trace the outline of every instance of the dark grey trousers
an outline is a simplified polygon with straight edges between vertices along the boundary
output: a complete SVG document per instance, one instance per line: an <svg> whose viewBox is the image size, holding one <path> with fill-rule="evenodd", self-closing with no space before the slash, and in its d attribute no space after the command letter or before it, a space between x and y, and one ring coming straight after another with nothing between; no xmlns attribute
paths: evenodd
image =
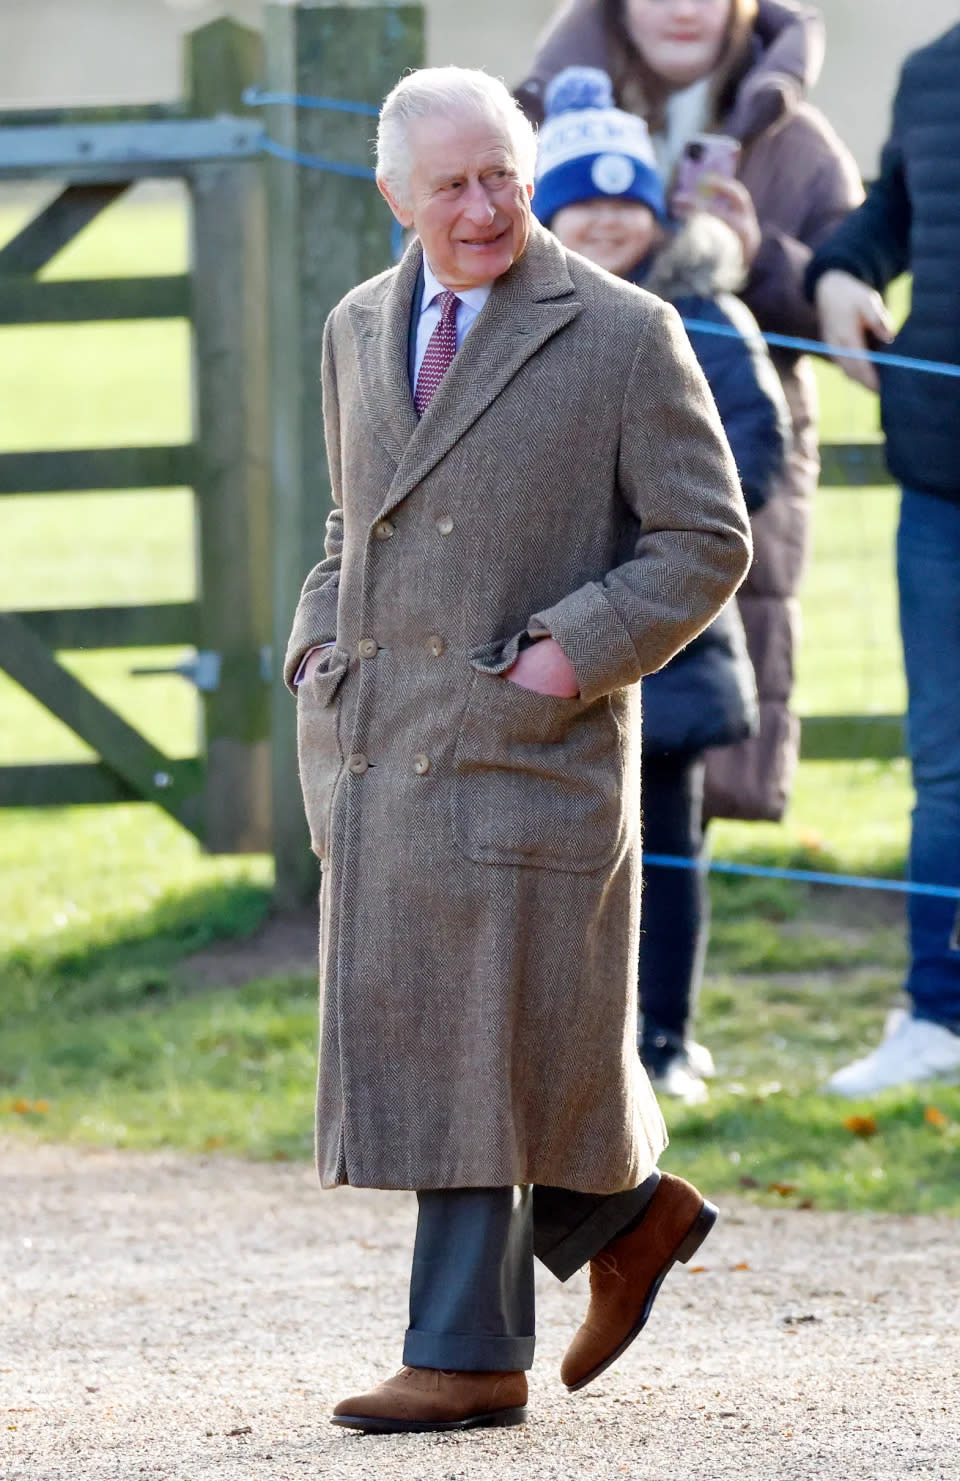
<svg viewBox="0 0 960 1481"><path fill-rule="evenodd" d="M410 1323L404 1342L403 1362L410 1366L462 1371L517 1371L532 1367L535 1342L534 1257L563 1282L614 1239L640 1221L657 1188L658 1171L636 1188L612 1195L593 1195L540 1186L431 1190L418 1193L418 1222L410 1285Z"/></svg>

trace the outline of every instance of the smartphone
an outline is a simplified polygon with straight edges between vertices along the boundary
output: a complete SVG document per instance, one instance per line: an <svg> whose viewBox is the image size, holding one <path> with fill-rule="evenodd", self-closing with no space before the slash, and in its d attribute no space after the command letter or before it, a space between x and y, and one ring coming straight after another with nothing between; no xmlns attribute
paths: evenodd
<svg viewBox="0 0 960 1481"><path fill-rule="evenodd" d="M677 166L673 194L687 198L695 198L709 193L709 188L703 185L704 176L717 175L730 179L736 178L741 145L737 139L725 135L705 133L691 137L687 142Z"/></svg>

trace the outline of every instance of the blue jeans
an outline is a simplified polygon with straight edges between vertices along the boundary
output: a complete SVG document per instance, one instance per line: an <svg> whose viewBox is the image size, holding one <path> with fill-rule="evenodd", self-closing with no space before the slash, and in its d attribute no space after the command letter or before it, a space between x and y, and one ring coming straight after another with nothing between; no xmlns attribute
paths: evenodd
<svg viewBox="0 0 960 1481"><path fill-rule="evenodd" d="M907 739L916 796L912 822L909 868L911 880L960 888L960 503L904 489L898 534L897 557L901 628L908 690ZM957 901L910 895L908 910L911 961L905 987L912 999L916 1016L960 1031L960 952L949 947Z"/></svg>

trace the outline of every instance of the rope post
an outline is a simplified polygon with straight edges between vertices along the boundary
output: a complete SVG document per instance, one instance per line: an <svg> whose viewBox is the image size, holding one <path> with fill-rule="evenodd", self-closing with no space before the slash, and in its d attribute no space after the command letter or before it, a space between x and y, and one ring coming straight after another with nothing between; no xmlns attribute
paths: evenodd
<svg viewBox="0 0 960 1481"><path fill-rule="evenodd" d="M297 771L295 706L282 681L282 653L303 579L321 557L330 492L323 437L320 372L323 327L330 310L350 288L391 265L391 217L373 183L272 157L267 164L269 223L269 296L271 345L274 586L274 646L272 714L273 788L273 847L276 869L275 906L291 911L315 896L318 880L302 810ZM270 93L329 98L378 105L405 69L423 65L425 16L421 5L310 2L265 7L266 86ZM268 135L286 151L370 167L374 117L299 107L289 103L263 107L263 122Z"/></svg>

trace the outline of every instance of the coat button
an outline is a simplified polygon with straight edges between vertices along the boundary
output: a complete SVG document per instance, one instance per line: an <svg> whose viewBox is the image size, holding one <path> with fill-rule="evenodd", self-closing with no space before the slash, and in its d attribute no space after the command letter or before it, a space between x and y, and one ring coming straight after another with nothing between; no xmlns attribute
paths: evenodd
<svg viewBox="0 0 960 1481"><path fill-rule="evenodd" d="M446 514L439 517L436 522L437 529L441 535L447 536L453 533L454 527L454 521L452 515Z"/></svg>
<svg viewBox="0 0 960 1481"><path fill-rule="evenodd" d="M378 652L378 645L375 639L369 638L364 638L359 641L358 646L359 656L363 659L370 659L376 656Z"/></svg>
<svg viewBox="0 0 960 1481"><path fill-rule="evenodd" d="M348 770L355 775L362 775L369 767L369 762L366 756L362 753L354 753L349 756L347 763Z"/></svg>
<svg viewBox="0 0 960 1481"><path fill-rule="evenodd" d="M376 523L373 529L373 534L376 539L382 541L386 541L390 539L395 532L395 525L388 519L384 519Z"/></svg>
<svg viewBox="0 0 960 1481"><path fill-rule="evenodd" d="M433 657L438 657L443 654L445 647L445 643L442 636L434 634L427 639L427 650Z"/></svg>
<svg viewBox="0 0 960 1481"><path fill-rule="evenodd" d="M429 772L430 768L430 760L426 755L421 753L414 756L413 761L413 770L416 775L423 776Z"/></svg>

